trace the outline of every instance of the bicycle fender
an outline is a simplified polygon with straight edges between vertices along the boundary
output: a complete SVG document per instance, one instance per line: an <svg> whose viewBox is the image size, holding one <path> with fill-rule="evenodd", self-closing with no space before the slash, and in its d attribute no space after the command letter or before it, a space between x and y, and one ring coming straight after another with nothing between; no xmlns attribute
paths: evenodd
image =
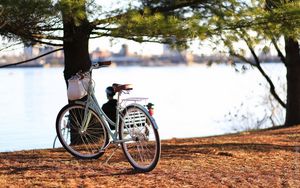
<svg viewBox="0 0 300 188"><path fill-rule="evenodd" d="M86 104L86 102L80 101L76 101L73 103L85 106Z"/></svg>
<svg viewBox="0 0 300 188"><path fill-rule="evenodd" d="M156 122L154 118L151 116L146 108L139 104L131 104L125 107L128 108L131 106L137 107L141 109L145 114L147 114L150 119L153 123L154 128L157 130L158 130L158 127Z"/></svg>

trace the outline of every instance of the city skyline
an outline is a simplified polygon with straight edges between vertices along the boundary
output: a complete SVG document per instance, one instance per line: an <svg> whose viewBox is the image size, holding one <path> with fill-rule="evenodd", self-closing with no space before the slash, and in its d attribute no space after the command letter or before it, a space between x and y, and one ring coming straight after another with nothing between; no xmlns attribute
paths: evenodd
<svg viewBox="0 0 300 188"><path fill-rule="evenodd" d="M163 53L163 46L164 44L152 42L146 42L140 43L130 40L118 38L112 40L111 38L107 37L101 37L103 38L91 39L90 38L89 45L89 52L91 52L99 48L102 50L107 50L116 53L118 52L123 44L127 44L130 48L130 52L134 54L135 53L139 55L145 56L158 55L162 55ZM208 43L204 42L202 46L201 44L200 46L199 41L194 41L187 50L188 51L194 54L201 55L211 55L212 53L212 48ZM24 52L24 44L22 43L17 45L16 45L9 48L8 49L0 50L0 57L4 55L19 55ZM6 43L10 46L9 42L6 41L0 38L2 45Z"/></svg>

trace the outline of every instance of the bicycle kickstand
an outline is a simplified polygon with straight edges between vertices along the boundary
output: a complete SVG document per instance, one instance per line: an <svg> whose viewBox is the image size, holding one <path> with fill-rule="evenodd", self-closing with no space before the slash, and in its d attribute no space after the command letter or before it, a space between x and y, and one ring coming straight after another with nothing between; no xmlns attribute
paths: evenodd
<svg viewBox="0 0 300 188"><path fill-rule="evenodd" d="M110 155L110 156L106 158L108 159L104 160L106 161L101 164L108 164L108 162L112 157L115 153L117 149L121 148L120 147L120 144L116 144L114 149Z"/></svg>

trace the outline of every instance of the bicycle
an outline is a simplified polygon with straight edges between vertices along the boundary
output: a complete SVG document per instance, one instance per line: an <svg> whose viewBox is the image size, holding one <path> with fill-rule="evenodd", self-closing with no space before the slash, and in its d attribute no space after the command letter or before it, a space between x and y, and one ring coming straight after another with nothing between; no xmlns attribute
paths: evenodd
<svg viewBox="0 0 300 188"><path fill-rule="evenodd" d="M87 89L87 100L83 102L81 101L76 101L73 103L68 104L61 109L57 116L56 123L56 128L57 136L62 145L69 153L78 158L85 159L95 159L101 157L110 144L120 144L123 151L127 159L134 169L144 172L149 172L155 168L160 158L161 147L157 124L146 108L135 102L124 106L120 98L123 93L127 93L134 88L129 84L122 85L118 84L114 84L114 89L117 94L116 123L110 120L100 107L94 93L94 86L92 78L92 70L104 67L110 65L110 62L99 62L93 65L87 73L77 73L78 76L84 77L88 76L89 78ZM109 125L113 125L116 129L112 131Z"/></svg>

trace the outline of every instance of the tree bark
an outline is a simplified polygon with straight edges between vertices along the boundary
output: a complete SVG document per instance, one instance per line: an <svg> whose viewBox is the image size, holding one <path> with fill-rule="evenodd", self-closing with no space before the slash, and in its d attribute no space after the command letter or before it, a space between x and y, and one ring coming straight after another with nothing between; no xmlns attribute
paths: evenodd
<svg viewBox="0 0 300 188"><path fill-rule="evenodd" d="M64 76L66 81L73 75L77 73L78 71L83 70L81 71L86 71L90 68L91 64L91 62L88 49L88 45L90 32L88 28L88 24L83 24L79 26L77 26L73 23L67 22L69 23L64 23L64 47L65 63Z"/></svg>
<svg viewBox="0 0 300 188"><path fill-rule="evenodd" d="M285 49L286 53L287 83L287 95L286 116L285 126L290 126L300 124L300 52L299 45L298 41L288 37L285 37Z"/></svg>
<svg viewBox="0 0 300 188"><path fill-rule="evenodd" d="M63 30L64 32L63 44L64 48L65 62L64 76L66 81L73 75L80 71L80 70L85 71L89 70L90 66L91 66L91 62L89 54L89 40L91 32L91 27L89 22L87 18L86 8L86 4L85 0L81 0L76 2L68 2L62 5Z"/></svg>
<svg viewBox="0 0 300 188"><path fill-rule="evenodd" d="M78 7L82 12L86 13L85 7L84 3L80 4L80 2L72 2L76 4L68 5L66 10L62 12L63 19L64 39L63 41L65 61L64 72L64 76L66 83L67 88L68 86L68 79L75 74L80 71L88 71L91 65L91 62L88 49L89 49L89 45L88 45L91 32L90 25L87 19L86 15L80 18L76 18L76 13L74 13ZM83 143L79 135L80 135L78 127L74 128L71 122L70 136L71 140L71 144L77 145ZM73 112L69 118L70 122L74 121L73 115L79 115L84 112ZM88 97L84 97L78 100L85 101ZM72 101L68 100L69 103L72 103Z"/></svg>

